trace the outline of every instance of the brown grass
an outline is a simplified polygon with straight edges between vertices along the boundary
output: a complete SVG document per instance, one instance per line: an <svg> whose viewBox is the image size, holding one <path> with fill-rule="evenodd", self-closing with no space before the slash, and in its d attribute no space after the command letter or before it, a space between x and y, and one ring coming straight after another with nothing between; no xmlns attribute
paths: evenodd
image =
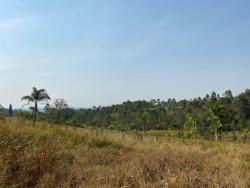
<svg viewBox="0 0 250 188"><path fill-rule="evenodd" d="M116 132L97 130L65 128L60 128L42 123L33 128L29 122L16 119L12 119L11 123L6 122L0 125L0 187L85 187L95 188L102 187L106 188L117 187L144 187L142 188L152 187L240 187L238 188L250 187L250 145L237 143L223 142L218 143L199 140L181 140L175 139L161 140L157 140L153 137L145 137L142 142L133 134L127 134Z"/></svg>

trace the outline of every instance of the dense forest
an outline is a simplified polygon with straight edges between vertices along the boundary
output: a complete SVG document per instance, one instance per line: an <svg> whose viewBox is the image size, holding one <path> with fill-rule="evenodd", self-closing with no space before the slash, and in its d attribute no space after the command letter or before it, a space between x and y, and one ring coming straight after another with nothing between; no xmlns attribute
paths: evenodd
<svg viewBox="0 0 250 188"><path fill-rule="evenodd" d="M146 131L151 130L169 130L184 131L189 135L199 135L205 137L213 135L216 139L220 138L221 133L226 132L247 131L250 127L250 90L247 89L246 91L235 97L230 90L226 91L222 96L214 92L210 95L207 95L203 98L199 97L191 100L183 100L177 101L174 99L168 99L167 101L157 100L153 99L149 101L142 100L131 102L133 101L127 101L117 105L93 107L88 109L78 109L70 108L64 99L56 99L52 105L47 104L43 110L35 110L38 120L62 125L63 124L81 127L89 127L113 129L125 131L130 130ZM31 107L32 111L27 111L21 110L15 111L15 116L23 117L27 119L31 119L34 118L34 107ZM44 101L48 102L51 98L48 98ZM27 96L22 99L29 99L29 96Z"/></svg>

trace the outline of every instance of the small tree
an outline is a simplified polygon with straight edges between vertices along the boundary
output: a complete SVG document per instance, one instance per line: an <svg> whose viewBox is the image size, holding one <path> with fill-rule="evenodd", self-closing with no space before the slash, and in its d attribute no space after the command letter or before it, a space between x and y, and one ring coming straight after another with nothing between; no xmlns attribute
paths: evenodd
<svg viewBox="0 0 250 188"><path fill-rule="evenodd" d="M216 142L217 141L219 136L219 130L222 126L222 124L218 116L216 115L215 114L212 109L209 109L209 115L208 119L210 123L211 127L210 128L215 137Z"/></svg>
<svg viewBox="0 0 250 188"><path fill-rule="evenodd" d="M183 136L187 138L190 138L194 136L196 137L197 133L197 123L195 119L191 116L190 115L187 119L185 124L184 125L184 132Z"/></svg>
<svg viewBox="0 0 250 188"><path fill-rule="evenodd" d="M248 129L244 129L243 132L243 136L242 137L243 143L246 143L248 138Z"/></svg>
<svg viewBox="0 0 250 188"><path fill-rule="evenodd" d="M33 114L33 126L35 125L37 118L38 109L38 105L39 103L43 104L47 104L50 99L49 95L48 95L46 90L44 89L38 89L35 87L33 87L33 91L32 91L31 95L28 95L21 98L21 100L26 100L28 103L23 106L28 105L30 105L31 103L30 109L32 110Z"/></svg>
<svg viewBox="0 0 250 188"><path fill-rule="evenodd" d="M0 123L5 123L5 119L3 115L4 109L2 105L0 103Z"/></svg>
<svg viewBox="0 0 250 188"><path fill-rule="evenodd" d="M145 112L144 112L140 114L139 113L138 119L140 124L142 125L143 129L143 134L145 134L145 126L148 122L149 124L149 113Z"/></svg>

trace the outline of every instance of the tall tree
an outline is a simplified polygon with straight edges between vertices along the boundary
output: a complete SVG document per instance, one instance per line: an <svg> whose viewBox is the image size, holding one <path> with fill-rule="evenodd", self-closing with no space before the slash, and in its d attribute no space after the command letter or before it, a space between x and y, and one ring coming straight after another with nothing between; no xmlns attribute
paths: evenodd
<svg viewBox="0 0 250 188"><path fill-rule="evenodd" d="M233 99L233 95L231 90L228 90L224 92L223 97Z"/></svg>
<svg viewBox="0 0 250 188"><path fill-rule="evenodd" d="M12 117L13 115L13 111L12 104L9 105L9 111L8 109L9 113L9 116Z"/></svg>
<svg viewBox="0 0 250 188"><path fill-rule="evenodd" d="M239 122L243 127L243 128L247 128L249 122L248 122L250 119L250 90L247 89L245 92L239 95L236 102L238 110Z"/></svg>
<svg viewBox="0 0 250 188"><path fill-rule="evenodd" d="M58 123L60 123L62 118L63 118L63 113L66 108L68 108L68 107L67 103L65 99L56 99L53 104L53 106L49 109L53 112L55 112L56 116L56 123L60 124Z"/></svg>
<svg viewBox="0 0 250 188"><path fill-rule="evenodd" d="M35 87L33 87L32 93L30 95L24 96L20 99L22 100L26 100L28 103L24 105L31 105L30 108L33 112L33 126L35 125L37 118L38 109L38 105L39 103L44 104L48 104L48 103L50 99L49 95L48 95L46 90L44 89L38 89Z"/></svg>

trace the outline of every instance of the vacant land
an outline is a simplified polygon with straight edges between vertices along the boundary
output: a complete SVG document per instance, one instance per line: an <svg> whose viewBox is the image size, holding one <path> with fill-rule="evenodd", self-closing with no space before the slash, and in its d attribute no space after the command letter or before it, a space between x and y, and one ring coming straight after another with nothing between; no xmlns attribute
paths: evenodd
<svg viewBox="0 0 250 188"><path fill-rule="evenodd" d="M15 119L0 124L0 187L102 187L106 188L115 187L228 187L250 187L250 144L223 142L211 142L199 140L186 140L170 139L165 141L161 141L149 136L142 139L137 136L139 135L97 130L69 128L40 123L33 127L30 122L24 121L20 119Z"/></svg>

